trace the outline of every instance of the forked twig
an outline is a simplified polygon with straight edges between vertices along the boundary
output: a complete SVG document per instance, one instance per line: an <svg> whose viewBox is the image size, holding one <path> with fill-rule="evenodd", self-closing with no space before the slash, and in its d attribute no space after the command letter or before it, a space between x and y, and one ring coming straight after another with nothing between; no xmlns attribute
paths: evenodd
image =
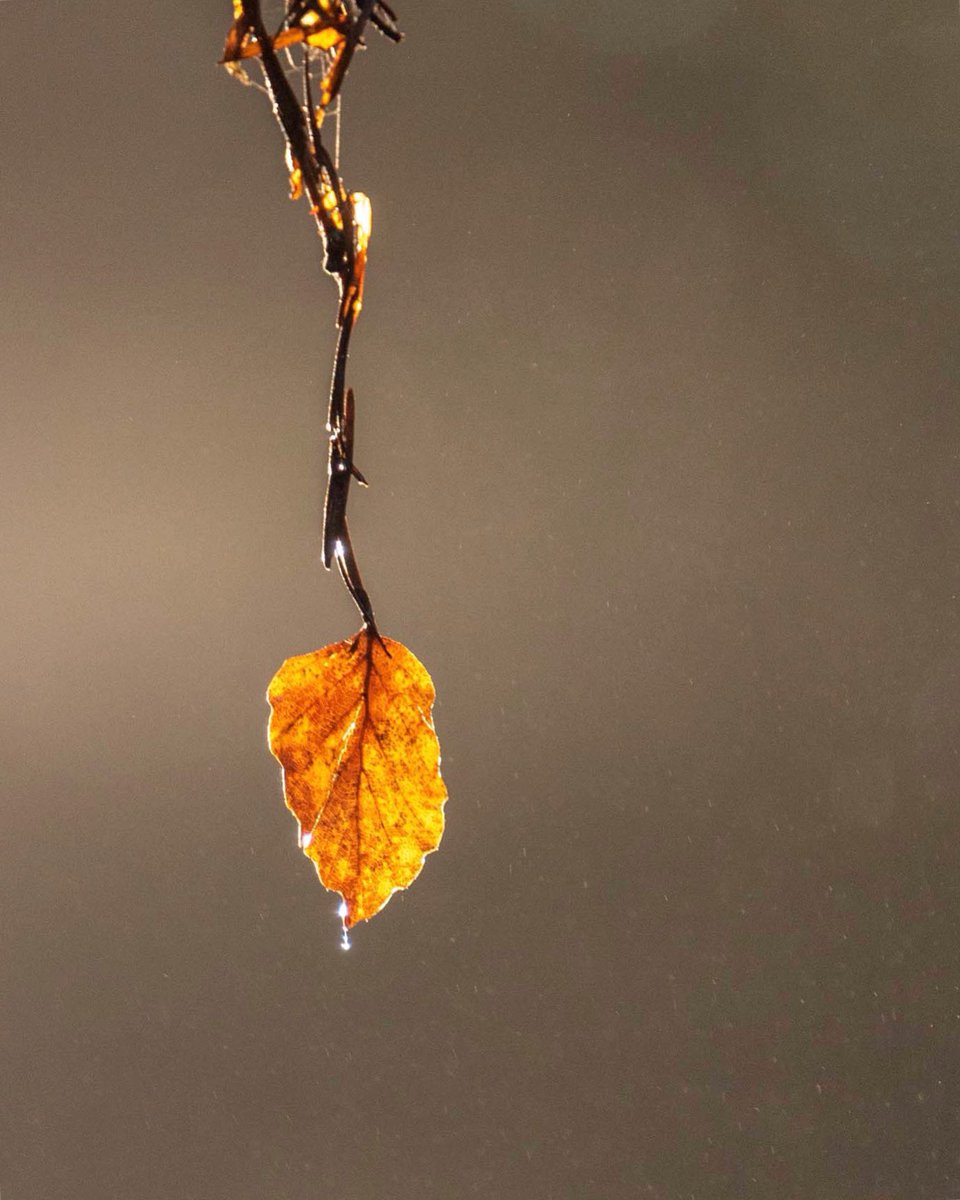
<svg viewBox="0 0 960 1200"><path fill-rule="evenodd" d="M324 248L324 269L337 280L339 295L336 347L330 388L327 425L329 440L328 471L323 524L323 564L328 569L335 564L370 633L380 639L370 598L363 584L347 523L347 503L351 478L366 482L354 463L355 394L346 385L346 371L351 335L361 308L371 208L366 196L348 191L321 136L324 115L338 96L368 24L395 42L401 39L394 12L384 0L287 0L285 19L272 38L264 26L260 0L234 0L234 22L228 35L222 62L242 77L241 61L252 56L260 59L267 93L284 136L293 196L305 190ZM296 45L302 54L303 100L298 99L278 56L278 48L288 53ZM325 65L316 99L311 72L318 58Z"/></svg>

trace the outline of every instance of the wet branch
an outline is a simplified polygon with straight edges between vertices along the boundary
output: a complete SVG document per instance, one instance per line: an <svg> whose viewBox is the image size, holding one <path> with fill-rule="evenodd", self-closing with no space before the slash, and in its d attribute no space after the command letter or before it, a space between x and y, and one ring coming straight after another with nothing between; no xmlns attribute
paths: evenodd
<svg viewBox="0 0 960 1200"><path fill-rule="evenodd" d="M383 0L287 0L286 14L280 29L271 37L264 25L260 0L235 0L235 20L228 34L222 62L243 78L242 59L260 58L266 90L284 136L292 189L305 191L324 247L324 269L338 284L337 338L326 423L329 437L328 469L323 528L323 564L328 570L335 563L362 617L364 627L379 639L371 601L362 581L347 522L347 504L351 479L366 484L354 461L355 404L353 391L345 383L351 335L361 308L369 226L369 201L345 188L334 160L321 138L323 118L340 92L357 48L363 45L363 33L370 24L393 42L401 39L393 9ZM287 54L294 45L300 47L303 99L299 100L277 53L281 44ZM316 98L312 73L320 63L322 69Z"/></svg>

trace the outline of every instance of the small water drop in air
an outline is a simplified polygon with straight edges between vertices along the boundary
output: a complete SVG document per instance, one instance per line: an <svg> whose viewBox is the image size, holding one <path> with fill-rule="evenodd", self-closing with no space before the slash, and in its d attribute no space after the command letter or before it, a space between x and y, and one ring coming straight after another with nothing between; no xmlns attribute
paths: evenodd
<svg viewBox="0 0 960 1200"><path fill-rule="evenodd" d="M338 914L341 920L342 928L342 933L341 948L348 951L351 947L346 921L349 911L346 901L342 900L338 909Z"/></svg>

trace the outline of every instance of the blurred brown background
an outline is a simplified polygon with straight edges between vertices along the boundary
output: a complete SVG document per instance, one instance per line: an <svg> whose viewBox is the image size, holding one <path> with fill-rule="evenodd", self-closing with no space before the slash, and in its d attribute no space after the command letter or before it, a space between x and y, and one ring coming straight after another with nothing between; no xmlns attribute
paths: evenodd
<svg viewBox="0 0 960 1200"><path fill-rule="evenodd" d="M0 1188L4 1200L628 1200L882 1200L960 1196L958 364L960 125L960 15L930 0L681 0L401 4L402 47L373 39L346 87L342 170L375 204L368 292L351 368L359 400L358 461L373 487L352 497L353 535L385 632L406 641L434 673L449 800L447 836L417 882L340 952L335 907L300 854L266 742L265 686L280 660L350 634L357 620L341 585L318 564L333 296L304 207L288 204L279 137L265 101L216 68L230 4L4 2L0 181L2 809L0 856Z"/></svg>

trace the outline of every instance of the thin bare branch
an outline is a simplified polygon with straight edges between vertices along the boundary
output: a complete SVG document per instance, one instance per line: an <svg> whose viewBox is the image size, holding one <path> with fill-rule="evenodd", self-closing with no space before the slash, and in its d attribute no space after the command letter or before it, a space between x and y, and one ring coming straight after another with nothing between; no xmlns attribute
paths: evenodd
<svg viewBox="0 0 960 1200"><path fill-rule="evenodd" d="M288 0L283 25L271 37L264 26L260 0L241 0L226 42L223 61L234 73L240 72L240 60L259 56L273 112L283 133L294 196L303 185L324 247L324 269L338 281L339 301L336 320L337 338L329 396L327 427L329 437L328 470L323 529L323 565L329 570L335 562L368 630L379 639L371 602L361 577L347 522L347 504L351 477L366 482L354 462L355 403L353 390L345 385L351 335L361 307L369 230L369 201L344 187L336 162L322 140L322 118L340 94L350 65L369 23L394 42L401 39L394 12L385 0ZM276 51L289 55L299 49L304 99L298 100ZM325 66L317 102L311 74L317 55Z"/></svg>

